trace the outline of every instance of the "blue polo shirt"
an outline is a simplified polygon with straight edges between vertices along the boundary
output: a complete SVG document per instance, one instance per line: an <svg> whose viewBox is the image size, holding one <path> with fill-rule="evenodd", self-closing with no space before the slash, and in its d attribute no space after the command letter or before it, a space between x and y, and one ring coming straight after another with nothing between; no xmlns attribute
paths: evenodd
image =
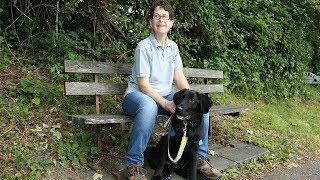
<svg viewBox="0 0 320 180"><path fill-rule="evenodd" d="M167 36L165 47L163 47L158 43L153 34L150 35L150 36L143 40L139 42L135 50L134 55L134 63L132 69L132 74L125 93L126 94L133 92L141 92L138 86L138 77L149 77L149 81L152 88L162 96L166 96L172 92L172 87L174 72L183 68L182 62L177 44L173 41L168 39Z"/></svg>

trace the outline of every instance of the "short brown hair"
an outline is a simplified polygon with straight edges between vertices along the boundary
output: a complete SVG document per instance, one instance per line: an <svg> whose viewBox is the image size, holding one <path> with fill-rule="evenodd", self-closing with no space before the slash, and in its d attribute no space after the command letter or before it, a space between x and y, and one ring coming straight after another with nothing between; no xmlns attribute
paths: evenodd
<svg viewBox="0 0 320 180"><path fill-rule="evenodd" d="M169 19L172 20L175 18L175 13L172 7L168 1L164 0L155 0L150 8L149 19L152 20L153 18L155 8L159 6L165 10L169 12Z"/></svg>

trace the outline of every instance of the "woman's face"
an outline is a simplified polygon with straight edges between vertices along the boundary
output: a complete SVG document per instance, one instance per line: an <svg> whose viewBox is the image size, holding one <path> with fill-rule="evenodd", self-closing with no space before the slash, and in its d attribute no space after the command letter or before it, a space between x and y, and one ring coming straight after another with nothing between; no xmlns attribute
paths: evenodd
<svg viewBox="0 0 320 180"><path fill-rule="evenodd" d="M168 17L169 17L169 12L165 10L159 6L155 8L153 15L154 18L151 20L150 21L150 25L153 31L156 35L167 35L167 34L172 27L174 22L174 20L170 20ZM160 18L160 19L157 18L161 17ZM167 17L167 20L166 18Z"/></svg>

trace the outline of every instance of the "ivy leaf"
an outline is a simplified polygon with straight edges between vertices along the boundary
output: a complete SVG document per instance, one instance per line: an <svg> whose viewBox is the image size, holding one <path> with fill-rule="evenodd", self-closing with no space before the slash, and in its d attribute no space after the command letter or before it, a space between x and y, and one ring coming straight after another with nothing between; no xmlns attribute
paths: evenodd
<svg viewBox="0 0 320 180"><path fill-rule="evenodd" d="M33 98L31 102L34 104L39 105L40 105L40 98L36 97L34 98Z"/></svg>

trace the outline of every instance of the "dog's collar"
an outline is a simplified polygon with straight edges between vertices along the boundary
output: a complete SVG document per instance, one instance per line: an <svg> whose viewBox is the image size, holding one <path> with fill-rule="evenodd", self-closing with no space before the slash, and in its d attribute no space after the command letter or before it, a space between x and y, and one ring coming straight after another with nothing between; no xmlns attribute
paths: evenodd
<svg viewBox="0 0 320 180"><path fill-rule="evenodd" d="M183 153L188 140L188 137L186 137L187 131L187 122L185 119L183 122L184 126L183 131L183 137L182 137L179 149L175 159L172 159L171 154L170 156L169 146L170 148L169 143L169 138L168 141L168 156L170 160L176 164L181 158ZM168 133L168 137L170 136Z"/></svg>

